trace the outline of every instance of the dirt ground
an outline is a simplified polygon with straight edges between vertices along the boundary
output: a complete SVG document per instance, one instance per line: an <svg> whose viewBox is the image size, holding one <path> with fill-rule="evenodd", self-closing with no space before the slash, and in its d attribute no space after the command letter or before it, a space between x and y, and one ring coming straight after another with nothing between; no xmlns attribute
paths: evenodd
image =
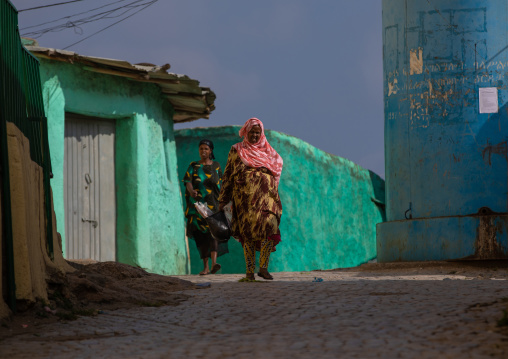
<svg viewBox="0 0 508 359"><path fill-rule="evenodd" d="M412 276L421 274L430 275L447 275L461 275L469 278L488 279L492 278L503 279L508 279L508 260L454 260L452 261L436 261L414 262L371 263L367 263L357 267L340 269L334 269L334 271L372 272L373 275L383 275Z"/></svg>
<svg viewBox="0 0 508 359"><path fill-rule="evenodd" d="M40 301L34 304L18 303L18 313L0 322L0 341L10 336L22 333L36 333L41 325L53 322L73 320L80 316L91 316L100 315L110 310L140 306L158 306L177 305L188 298L188 296L173 292L200 288L191 282L172 277L149 273L142 269L128 265L115 262L69 261L70 265L77 269L74 273L68 273L63 283L59 281L49 281L48 302Z"/></svg>
<svg viewBox="0 0 508 359"><path fill-rule="evenodd" d="M69 263L78 270L68 274L64 284L50 286L49 303L39 302L30 307L24 307L21 302L19 313L1 322L0 333L0 341L10 336L22 333L37 333L41 325L52 322L73 320L80 316L89 316L100 315L110 310L140 306L158 306L177 305L189 297L179 293L171 293L177 291L203 288L190 282L176 278L148 273L142 269L115 262L82 262L74 261ZM489 261L439 261L419 262L367 263L354 268L334 269L333 271L366 272L373 276L407 276L439 274L444 275L458 275L470 278L483 279L508 279L508 260L493 260ZM501 330L508 335L508 318L507 323ZM485 303L480 305L489 305L493 303Z"/></svg>

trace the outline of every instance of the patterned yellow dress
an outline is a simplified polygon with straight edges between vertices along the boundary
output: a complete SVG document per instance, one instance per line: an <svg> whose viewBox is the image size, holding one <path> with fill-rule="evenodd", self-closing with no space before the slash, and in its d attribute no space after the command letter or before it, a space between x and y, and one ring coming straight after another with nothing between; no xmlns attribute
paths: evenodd
<svg viewBox="0 0 508 359"><path fill-rule="evenodd" d="M242 161L236 149L232 147L229 153L227 163L223 177L222 189L219 198L220 204L226 204L232 201L232 220L231 227L233 236L243 242L256 242L256 250L260 250L261 241L268 239L273 241L273 252L280 241L280 235L279 226L282 213L282 206L278 192L278 185L275 178L269 170L263 167L259 168L248 167Z"/></svg>

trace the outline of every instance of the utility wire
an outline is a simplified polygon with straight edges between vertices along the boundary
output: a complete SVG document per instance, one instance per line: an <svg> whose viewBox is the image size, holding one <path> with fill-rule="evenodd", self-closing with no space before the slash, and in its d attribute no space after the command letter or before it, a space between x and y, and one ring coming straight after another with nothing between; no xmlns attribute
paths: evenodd
<svg viewBox="0 0 508 359"><path fill-rule="evenodd" d="M159 0L152 0L151 2L143 4L143 5L147 5L130 15L106 27L82 39L63 48L64 50L69 48L70 47L82 42L91 37L125 20L133 16L149 7L158 1Z"/></svg>
<svg viewBox="0 0 508 359"><path fill-rule="evenodd" d="M60 3L58 3L47 5L40 6L36 7L19 10L18 9L18 13L21 12L33 10L49 7L61 5L63 5L76 2L82 1L84 0L75 0L66 2Z"/></svg>
<svg viewBox="0 0 508 359"><path fill-rule="evenodd" d="M75 31L81 25L100 20L105 19L112 18L116 18L122 16L138 7L144 6L153 2L153 0L147 2L143 2L144 0L137 0L125 5L116 8L92 15L79 19L71 21L67 21L66 23L26 33L24 33L21 35L36 38L40 37L48 32L56 32L64 30L70 28L75 28ZM111 15L120 10L125 10L118 15ZM75 14L65 18L73 17L79 14ZM84 13L94 11L90 10ZM137 4L141 2L141 4Z"/></svg>
<svg viewBox="0 0 508 359"><path fill-rule="evenodd" d="M24 33L23 36L28 36L32 37L37 38L43 35L48 32L56 32L61 31L65 29L75 27L76 29L80 25L86 24L91 22L100 20L107 17L112 14L120 10L125 9L129 9L127 12L137 7L145 5L143 4L135 5L146 0L136 0L128 4L95 14L75 20L70 20L63 24L57 25L50 27L32 31L33 32ZM102 7L94 9L82 13L71 15L61 19L70 18L82 14L84 14L102 8ZM124 15L122 14L116 16L112 16L113 18ZM55 22L59 20L55 20Z"/></svg>
<svg viewBox="0 0 508 359"><path fill-rule="evenodd" d="M110 6L116 3L122 2L127 0L119 0L112 3L105 5L89 10L79 13L72 15L67 16L53 20L35 25L30 26L22 28L20 28L20 30L24 30L33 28L52 23L65 19L67 19L80 15L87 13Z"/></svg>

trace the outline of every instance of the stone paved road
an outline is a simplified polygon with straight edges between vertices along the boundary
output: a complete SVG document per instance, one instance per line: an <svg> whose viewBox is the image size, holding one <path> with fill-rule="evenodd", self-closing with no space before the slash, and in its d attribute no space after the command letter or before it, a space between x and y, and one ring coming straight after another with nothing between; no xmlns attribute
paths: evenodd
<svg viewBox="0 0 508 359"><path fill-rule="evenodd" d="M20 335L0 342L0 358L311 358L508 358L508 338L495 331L495 325L506 305L500 299L508 297L507 280L485 279L472 279L457 275L419 275L385 276L359 272L308 272L304 273L276 273L274 282L238 283L239 275L180 276L195 282L211 282L211 287L207 289L184 291L192 297L176 307L143 308L113 311L94 317L84 317L66 324L59 323L46 326L38 335ZM323 282L313 282L313 277L321 277Z"/></svg>

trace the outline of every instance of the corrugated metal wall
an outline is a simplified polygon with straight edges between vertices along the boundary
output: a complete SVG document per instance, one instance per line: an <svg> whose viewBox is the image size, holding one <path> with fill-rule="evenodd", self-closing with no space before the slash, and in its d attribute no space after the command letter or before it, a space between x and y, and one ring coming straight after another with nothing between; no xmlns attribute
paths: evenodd
<svg viewBox="0 0 508 359"><path fill-rule="evenodd" d="M53 259L53 237L50 189L51 165L47 133L47 120L44 112L38 60L22 47L18 29L17 11L10 1L0 0L0 142L0 163L2 179L3 231L7 254L7 264L9 295L9 306L15 311L15 293L14 262L12 242L12 227L10 190L8 160L7 137L6 122L13 122L30 141L30 158L43 168L44 194L46 214L46 245L49 255Z"/></svg>

